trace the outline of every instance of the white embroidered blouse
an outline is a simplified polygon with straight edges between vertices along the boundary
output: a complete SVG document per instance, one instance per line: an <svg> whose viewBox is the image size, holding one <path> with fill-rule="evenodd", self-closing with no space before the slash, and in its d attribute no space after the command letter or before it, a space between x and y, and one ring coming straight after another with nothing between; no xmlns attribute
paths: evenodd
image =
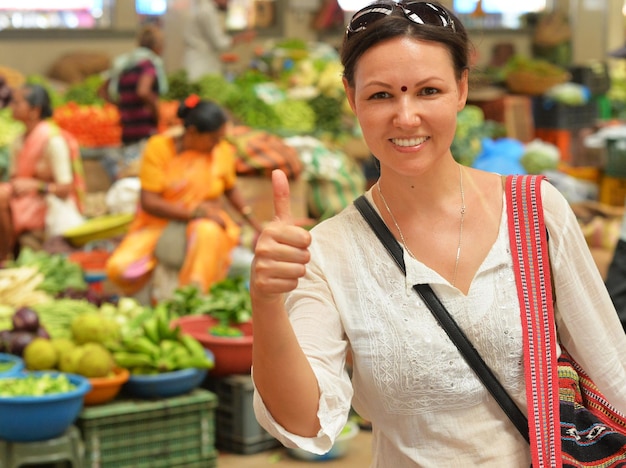
<svg viewBox="0 0 626 468"><path fill-rule="evenodd" d="M479 269L466 297L435 272L405 253L406 279L354 205L314 228L310 263L305 277L287 299L287 311L300 342L318 378L321 395L318 413L322 428L316 438L305 438L289 433L270 416L257 392L254 401L258 422L287 446L297 446L318 454L329 450L348 417L351 404L361 416L373 422L373 467L457 467L461 466L530 467L530 455L528 445L473 373L411 285L428 282L517 403L526 412L521 319L509 243L505 202L498 237ZM555 311L560 340L616 407L626 413L626 337L576 219L566 200L551 184L542 183L542 194L557 301ZM354 363L352 381L345 371L345 351L352 350Z"/></svg>

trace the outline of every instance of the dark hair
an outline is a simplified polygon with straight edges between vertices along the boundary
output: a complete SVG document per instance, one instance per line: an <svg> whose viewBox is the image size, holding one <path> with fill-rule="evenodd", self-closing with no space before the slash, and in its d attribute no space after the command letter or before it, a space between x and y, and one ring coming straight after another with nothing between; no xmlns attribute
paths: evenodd
<svg viewBox="0 0 626 468"><path fill-rule="evenodd" d="M392 13L373 22L365 29L357 33L352 34L350 38L345 33L341 51L341 61L344 68L344 76L350 86L354 86L354 75L356 66L361 56L372 47L381 42L398 37L408 37L420 40L440 43L447 48L453 61L456 74L459 80L463 71L469 68L470 43L466 29L456 15L438 2L430 2L447 11L455 26L455 32L452 28L422 24L418 24L405 17L400 8L394 8ZM388 0L381 0L375 3L396 5L396 1Z"/></svg>
<svg viewBox="0 0 626 468"><path fill-rule="evenodd" d="M212 101L206 100L199 100L193 107L189 107L185 101L181 101L176 115L182 120L185 128L194 127L201 133L218 131L228 120L226 113L219 105Z"/></svg>
<svg viewBox="0 0 626 468"><path fill-rule="evenodd" d="M137 37L137 42L139 46L155 51L159 48L163 46L163 33L157 25L153 24L147 24L142 27L139 31Z"/></svg>
<svg viewBox="0 0 626 468"><path fill-rule="evenodd" d="M35 84L25 84L21 87L25 92L25 99L31 107L36 107L40 108L40 118L45 119L50 117L53 115L53 111L50 97L48 91L43 86Z"/></svg>

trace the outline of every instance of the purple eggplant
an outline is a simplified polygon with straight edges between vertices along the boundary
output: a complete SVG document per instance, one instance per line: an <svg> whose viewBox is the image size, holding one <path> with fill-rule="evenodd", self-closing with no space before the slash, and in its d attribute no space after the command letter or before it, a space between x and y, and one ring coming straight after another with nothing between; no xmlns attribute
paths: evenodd
<svg viewBox="0 0 626 468"><path fill-rule="evenodd" d="M10 337L8 349L8 353L22 357L25 348L36 336L34 333L26 331L13 330Z"/></svg>
<svg viewBox="0 0 626 468"><path fill-rule="evenodd" d="M28 307L21 307L14 313L12 317L13 329L17 331L21 331L36 332L40 326L39 317L36 311Z"/></svg>

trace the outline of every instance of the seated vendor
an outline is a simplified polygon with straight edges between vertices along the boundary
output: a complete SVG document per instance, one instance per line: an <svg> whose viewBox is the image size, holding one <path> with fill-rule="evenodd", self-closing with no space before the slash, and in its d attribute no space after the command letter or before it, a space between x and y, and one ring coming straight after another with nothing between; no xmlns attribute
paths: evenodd
<svg viewBox="0 0 626 468"><path fill-rule="evenodd" d="M178 116L183 124L183 131L178 134L169 133L151 136L142 155L139 175L141 183L140 206L127 234L109 259L107 265L107 277L127 295L134 295L147 284L158 262L154 251L169 222L184 222L183 235L179 242L185 245L178 278L180 286L195 284L205 293L215 283L225 278L231 263L231 251L239 244L240 228L222 208L220 200L224 194L232 205L257 232L262 226L253 216L236 186L235 157L234 149L224 138L228 122L225 112L217 104L191 95L179 105Z"/></svg>
<svg viewBox="0 0 626 468"><path fill-rule="evenodd" d="M49 95L45 88L38 85L27 84L13 92L10 104L13 118L24 124L25 131L16 140L11 149L9 167L9 180L0 184L0 262L14 256L19 238L27 233L34 233L42 243L47 237L59 235L65 230L75 226L83 221L80 211L85 188L78 145L74 137L58 127L51 119L53 112Z"/></svg>

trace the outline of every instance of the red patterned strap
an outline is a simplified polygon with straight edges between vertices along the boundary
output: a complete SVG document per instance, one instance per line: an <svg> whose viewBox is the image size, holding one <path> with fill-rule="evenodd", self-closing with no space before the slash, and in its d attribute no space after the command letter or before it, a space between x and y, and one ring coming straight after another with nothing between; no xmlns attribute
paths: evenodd
<svg viewBox="0 0 626 468"><path fill-rule="evenodd" d="M540 186L544 176L524 175L522 176L508 176L506 180L507 206L510 241L524 335L524 359L529 427L532 457L532 465L538 467L561 467L562 463L560 431L558 381L556 338L552 292L550 274L550 265Z"/></svg>

